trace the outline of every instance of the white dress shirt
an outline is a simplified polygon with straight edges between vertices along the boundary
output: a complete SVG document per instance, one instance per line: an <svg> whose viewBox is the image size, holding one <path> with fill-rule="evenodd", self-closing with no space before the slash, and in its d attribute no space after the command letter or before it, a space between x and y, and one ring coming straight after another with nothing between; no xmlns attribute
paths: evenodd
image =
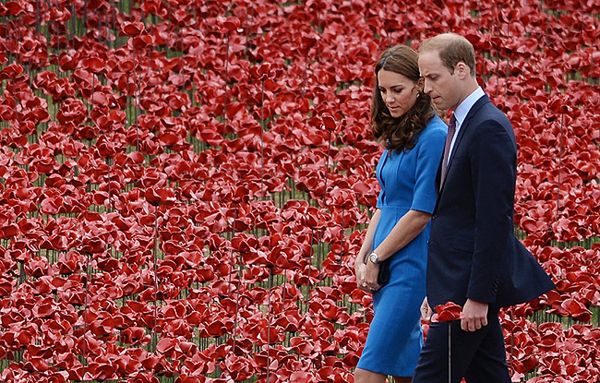
<svg viewBox="0 0 600 383"><path fill-rule="evenodd" d="M457 138L462 125L468 113L474 104L485 94L482 88L479 85L468 97L464 99L454 111L454 115L456 120L456 130L451 142L448 157L448 162L450 158Z"/></svg>

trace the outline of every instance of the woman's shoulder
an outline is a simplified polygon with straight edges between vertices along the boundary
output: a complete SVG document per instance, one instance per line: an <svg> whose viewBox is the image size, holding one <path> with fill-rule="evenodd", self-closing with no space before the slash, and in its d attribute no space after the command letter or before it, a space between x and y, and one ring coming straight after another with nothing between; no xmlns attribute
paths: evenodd
<svg viewBox="0 0 600 383"><path fill-rule="evenodd" d="M437 115L435 115L428 121L426 126L422 132L421 137L424 139L431 139L429 138L435 139L441 137L445 137L447 134L447 126L443 120Z"/></svg>
<svg viewBox="0 0 600 383"><path fill-rule="evenodd" d="M436 114L428 121L425 130L433 131L440 130L446 132L447 132L447 126L445 122Z"/></svg>

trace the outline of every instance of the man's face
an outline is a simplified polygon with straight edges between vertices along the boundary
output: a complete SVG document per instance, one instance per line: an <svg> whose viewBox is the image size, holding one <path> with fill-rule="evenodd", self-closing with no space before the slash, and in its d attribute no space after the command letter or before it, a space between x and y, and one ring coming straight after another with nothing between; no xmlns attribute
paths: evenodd
<svg viewBox="0 0 600 383"><path fill-rule="evenodd" d="M434 105L440 110L454 109L459 103L461 91L460 83L455 75L455 71L451 71L444 65L439 56L439 52L431 50L419 54L418 63L420 73L424 80L424 92L430 96Z"/></svg>

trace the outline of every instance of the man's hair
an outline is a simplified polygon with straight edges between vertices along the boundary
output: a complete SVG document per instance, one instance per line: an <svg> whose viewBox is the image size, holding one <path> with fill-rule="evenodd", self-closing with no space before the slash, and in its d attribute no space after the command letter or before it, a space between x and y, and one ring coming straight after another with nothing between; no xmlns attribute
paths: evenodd
<svg viewBox="0 0 600 383"><path fill-rule="evenodd" d="M444 66L448 68L451 74L453 73L455 66L460 62L464 62L470 69L471 76L475 77L475 54L473 46L467 39L460 35L452 33L444 33L424 41L420 46L419 53L422 53L428 51L437 51Z"/></svg>

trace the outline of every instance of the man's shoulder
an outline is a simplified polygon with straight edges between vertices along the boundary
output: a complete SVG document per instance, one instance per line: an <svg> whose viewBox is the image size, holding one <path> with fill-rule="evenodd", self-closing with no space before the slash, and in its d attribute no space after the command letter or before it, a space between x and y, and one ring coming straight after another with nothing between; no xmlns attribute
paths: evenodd
<svg viewBox="0 0 600 383"><path fill-rule="evenodd" d="M472 114L470 117L472 123L479 124L487 122L496 122L501 125L507 127L511 127L511 123L505 113L502 111L487 98L488 97L483 98L483 96L473 107L471 110Z"/></svg>

